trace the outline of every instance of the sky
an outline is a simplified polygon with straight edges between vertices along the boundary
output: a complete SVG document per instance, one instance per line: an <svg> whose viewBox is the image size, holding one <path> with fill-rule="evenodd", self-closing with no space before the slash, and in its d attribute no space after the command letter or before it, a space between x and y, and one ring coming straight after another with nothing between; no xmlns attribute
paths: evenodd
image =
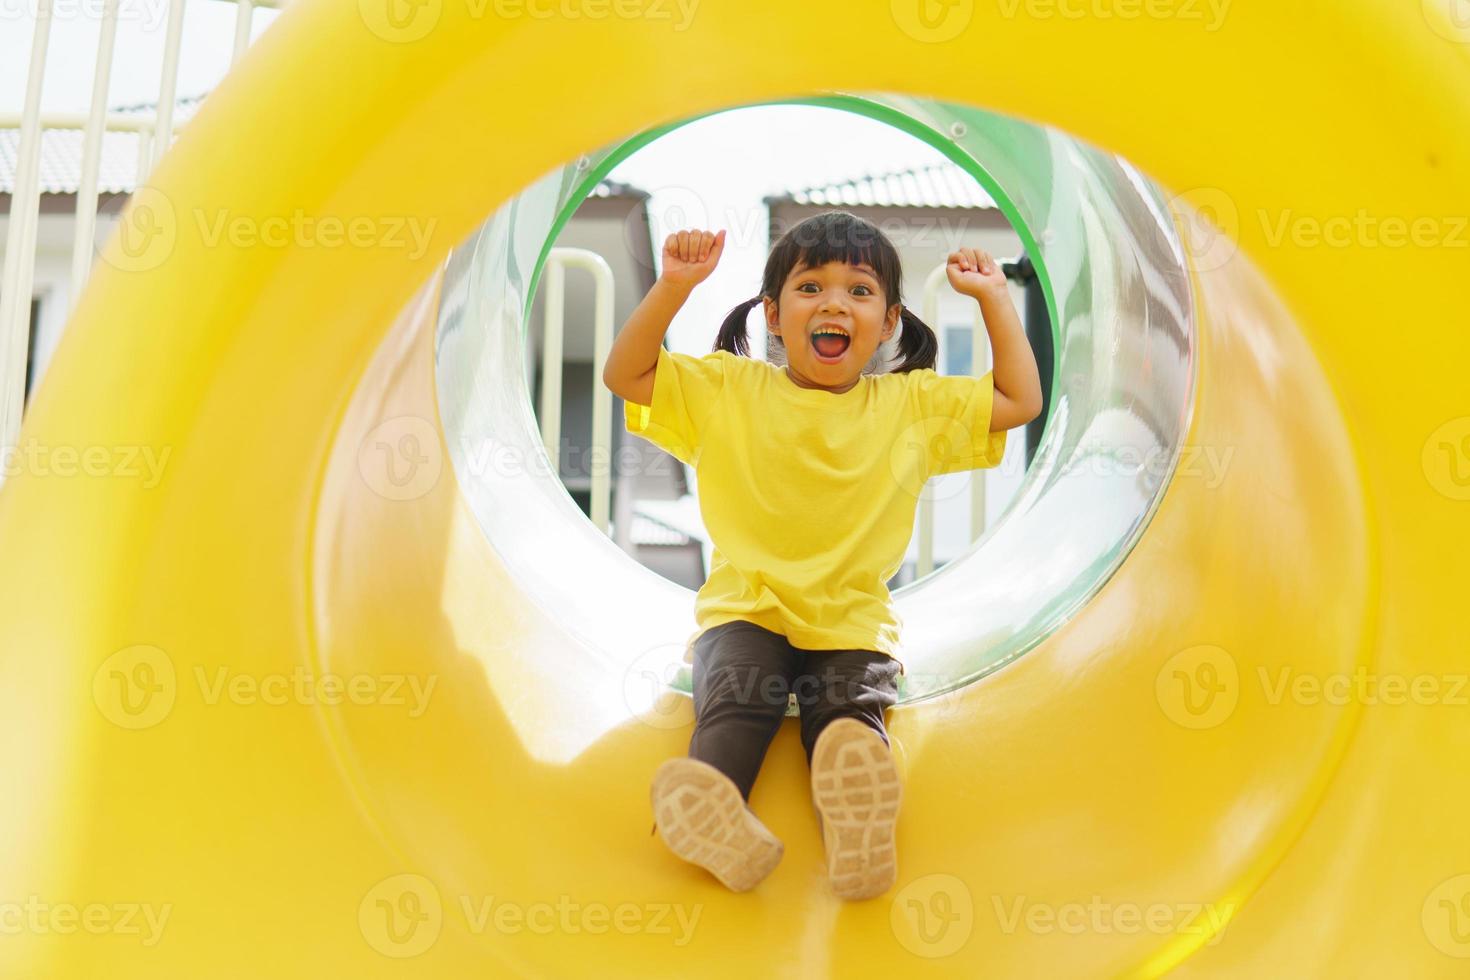
<svg viewBox="0 0 1470 980"><path fill-rule="evenodd" d="M89 105L103 0L55 0L41 104L43 112L84 113ZM156 101L159 92L168 0L119 0L119 20L108 104L116 106ZM214 87L227 69L234 39L236 8L231 3L196 2L186 4L178 89L179 96L200 95ZM23 109L35 20L36 0L0 0L0 114L17 114ZM251 22L256 37L277 17L276 11L257 9Z"/></svg>
<svg viewBox="0 0 1470 980"><path fill-rule="evenodd" d="M696 290L669 330L672 349L706 354L725 312L757 291L767 246L763 195L784 189L942 161L936 150L897 130L857 115L812 107L776 106L730 110L682 127L619 164L610 176L649 192L656 252L667 233L688 227L727 228L726 250L715 273ZM43 112L82 113L89 109L102 0L56 0L42 95ZM120 0L119 29L108 100L113 107L155 101L158 95L168 0ZM197 2L187 5L177 92L182 97L206 94L227 71L234 36L236 7L229 3ZM0 0L0 117L20 114L24 101L37 0ZM257 9L252 32L258 37L278 15L274 10Z"/></svg>
<svg viewBox="0 0 1470 980"><path fill-rule="evenodd" d="M806 106L772 106L730 110L681 127L619 164L609 176L649 191L655 253L668 233L686 228L726 229L726 244L718 268L696 289L671 326L668 336L670 349L693 354L708 353L717 328L730 308L757 293L769 243L762 196L790 188L943 161L938 151L896 129L850 113ZM764 340L752 326L752 353L762 352Z"/></svg>

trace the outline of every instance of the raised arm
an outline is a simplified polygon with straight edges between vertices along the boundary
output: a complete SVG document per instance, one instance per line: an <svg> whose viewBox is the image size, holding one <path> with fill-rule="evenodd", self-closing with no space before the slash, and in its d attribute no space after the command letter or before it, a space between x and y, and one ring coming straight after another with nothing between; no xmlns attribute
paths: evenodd
<svg viewBox="0 0 1470 980"><path fill-rule="evenodd" d="M634 404L647 405L651 403L659 347L674 317L687 299L693 289L659 279L631 315L614 340L602 373L603 384L617 396Z"/></svg>
<svg viewBox="0 0 1470 980"><path fill-rule="evenodd" d="M717 234L706 231L688 230L670 234L664 245L662 270L659 278L617 334L602 371L603 384L612 392L626 401L647 406L652 400L659 347L673 319L696 285L707 277L717 265L725 239L724 229Z"/></svg>
<svg viewBox="0 0 1470 980"><path fill-rule="evenodd" d="M950 254L946 272L951 284L958 292L972 297L979 303L992 349L994 393L990 430L995 433L1024 425L1038 416L1044 406L1039 370L1030 344L1009 293L1006 278L997 261L984 250L966 248Z"/></svg>

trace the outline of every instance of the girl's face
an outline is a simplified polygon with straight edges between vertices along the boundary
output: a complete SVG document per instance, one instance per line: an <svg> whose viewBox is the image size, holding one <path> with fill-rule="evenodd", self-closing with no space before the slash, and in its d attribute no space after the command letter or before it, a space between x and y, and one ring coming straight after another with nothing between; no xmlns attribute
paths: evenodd
<svg viewBox="0 0 1470 980"><path fill-rule="evenodd" d="M789 274L781 290L779 306L768 297L763 300L769 332L782 338L791 379L802 387L823 388L840 393L853 387L881 342L891 339L900 317L900 304L885 307L885 299L873 270L867 264L853 265L835 260L818 269L798 266Z"/></svg>

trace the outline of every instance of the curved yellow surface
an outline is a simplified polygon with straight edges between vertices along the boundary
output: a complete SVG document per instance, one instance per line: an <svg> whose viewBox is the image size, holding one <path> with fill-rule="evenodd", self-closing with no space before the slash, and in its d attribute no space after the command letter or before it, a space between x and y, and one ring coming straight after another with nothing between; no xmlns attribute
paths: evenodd
<svg viewBox="0 0 1470 980"><path fill-rule="evenodd" d="M0 492L5 745L0 964L15 976L275 976L1054 975L1461 975L1470 952L1470 793L1455 766L1470 747L1464 699L1463 550L1470 524L1465 298L1470 171L1470 50L1448 14L1363 3L1300 12L1279 4L1178 4L1011 7L806 4L797 31L773 1L603 7L604 17L534 16L519 4L296 4L209 101L127 217L144 236L112 240L27 418L21 447L102 449L88 478L25 462ZM584 148L723 104L822 90L908 91L987 106L1069 130L1125 156L1225 222L1241 253L1196 269L1201 371L1189 445L1231 460L1218 480L1184 466L1136 550L1094 601L1035 651L960 693L893 713L907 787L895 892L854 906L827 897L796 733L781 731L751 802L788 846L782 867L752 895L731 895L649 837L648 775L688 743L689 703L633 714L621 665L603 665L512 580L465 510L438 438L431 357L437 262L501 201ZM256 229L297 214L366 220L380 234L333 246L310 234L213 236L222 212ZM389 229L403 215L433 223L426 249L395 247ZM1389 220L1422 229L1416 242L1393 244ZM1420 685L1399 704L1389 679Z"/></svg>

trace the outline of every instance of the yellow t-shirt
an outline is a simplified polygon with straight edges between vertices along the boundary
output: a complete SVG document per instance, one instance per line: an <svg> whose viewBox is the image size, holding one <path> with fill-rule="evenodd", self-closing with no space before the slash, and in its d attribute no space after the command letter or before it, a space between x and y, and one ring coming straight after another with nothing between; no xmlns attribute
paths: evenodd
<svg viewBox="0 0 1470 980"><path fill-rule="evenodd" d="M695 601L696 636L710 628L739 618L784 635L795 648L806 650L867 649L899 658L901 624L886 583L899 569L911 538L919 496L929 476L998 465L1005 451L1006 432L990 433L994 377L942 376L931 370L864 376L843 394L797 386L783 367L723 351L696 357L659 348L651 406L625 402L625 427L695 468L700 510L712 544L710 572Z"/></svg>

